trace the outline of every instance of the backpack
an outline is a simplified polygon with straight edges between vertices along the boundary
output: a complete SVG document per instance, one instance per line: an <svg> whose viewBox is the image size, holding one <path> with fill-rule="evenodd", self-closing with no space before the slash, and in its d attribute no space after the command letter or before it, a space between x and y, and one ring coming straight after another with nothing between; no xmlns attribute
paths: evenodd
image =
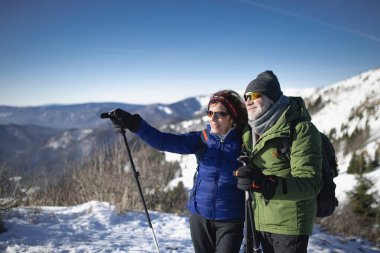
<svg viewBox="0 0 380 253"><path fill-rule="evenodd" d="M335 155L335 150L331 142L327 136L321 132L319 132L321 137L322 143L322 154L323 158L322 163L322 177L323 185L321 190L317 196L317 210L316 217L322 218L332 215L338 205L338 201L335 194L336 185L333 180L338 174L337 166L338 168L336 153ZM295 128L298 123L307 120L301 118L290 123L290 138L283 138L283 149L281 149L281 153L286 153L290 163L290 152Z"/></svg>

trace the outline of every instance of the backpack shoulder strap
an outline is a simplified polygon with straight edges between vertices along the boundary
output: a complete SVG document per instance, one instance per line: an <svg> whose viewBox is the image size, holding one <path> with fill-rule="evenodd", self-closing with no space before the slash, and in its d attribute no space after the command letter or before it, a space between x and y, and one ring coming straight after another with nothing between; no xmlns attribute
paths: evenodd
<svg viewBox="0 0 380 253"><path fill-rule="evenodd" d="M209 130L207 129L203 129L205 130L202 130L201 134L201 138L204 143L207 143L209 136Z"/></svg>
<svg viewBox="0 0 380 253"><path fill-rule="evenodd" d="M200 132L200 137L197 142L196 147L196 152L195 154L196 156L198 164L200 159L201 160L202 159L207 147L207 142L209 138L209 130L207 129L205 129Z"/></svg>
<svg viewBox="0 0 380 253"><path fill-rule="evenodd" d="M298 123L306 121L308 119L300 117L302 118L299 118L290 122L290 124L289 137L281 138L282 144L282 148L279 149L279 152L286 155L289 161L290 161L290 155L292 143L294 138L295 128L296 127Z"/></svg>
<svg viewBox="0 0 380 253"><path fill-rule="evenodd" d="M209 133L210 133L208 129L205 129L201 131L199 137L197 141L196 147L196 151L195 153L197 161L197 165L196 170L193 177L193 185L195 185L196 179L198 174L199 166L200 165L199 162L203 157L206 151L207 147L207 142L209 138ZM194 192L192 196L196 195L195 194L195 192Z"/></svg>

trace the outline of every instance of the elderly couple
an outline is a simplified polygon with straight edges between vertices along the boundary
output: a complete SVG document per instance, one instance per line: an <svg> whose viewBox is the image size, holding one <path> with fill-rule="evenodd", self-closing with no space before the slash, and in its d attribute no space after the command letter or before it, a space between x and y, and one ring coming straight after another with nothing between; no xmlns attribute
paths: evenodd
<svg viewBox="0 0 380 253"><path fill-rule="evenodd" d="M244 101L236 92L229 90L219 91L212 95L208 103L207 114L209 120L208 129L207 147L203 156L199 160L199 169L192 188L187 206L190 212L190 226L192 242L196 253L238 253L242 244L245 215L245 202L244 191L252 190L254 219L261 247L264 252L307 252L308 239L312 232L316 211L316 197L322 186L321 169L322 156L320 135L317 129L310 121L310 116L301 97L286 97L281 90L278 79L272 71L264 71L247 85L244 95ZM110 113L114 129L125 128L133 132L140 138L156 149L182 154L195 154L202 131L183 134L163 133L151 126L137 114L132 114L121 109L116 109ZM279 154L277 150L281 145L282 137L289 136L290 122L300 117L308 119L296 125L291 152L291 165L287 156ZM249 161L244 167L237 159L244 150L248 155Z"/></svg>

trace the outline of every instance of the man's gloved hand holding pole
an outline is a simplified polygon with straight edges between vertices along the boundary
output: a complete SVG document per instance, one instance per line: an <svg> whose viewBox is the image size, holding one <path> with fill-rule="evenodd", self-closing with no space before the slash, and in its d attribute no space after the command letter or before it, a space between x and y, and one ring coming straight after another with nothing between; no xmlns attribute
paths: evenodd
<svg viewBox="0 0 380 253"><path fill-rule="evenodd" d="M237 187L243 191L247 191L252 190L256 192L262 193L263 197L267 200L272 199L275 193L275 189L277 182L277 176L268 176L263 174L261 170L253 166L245 165L238 168L235 172L234 170L233 175L238 178L238 182Z"/></svg>

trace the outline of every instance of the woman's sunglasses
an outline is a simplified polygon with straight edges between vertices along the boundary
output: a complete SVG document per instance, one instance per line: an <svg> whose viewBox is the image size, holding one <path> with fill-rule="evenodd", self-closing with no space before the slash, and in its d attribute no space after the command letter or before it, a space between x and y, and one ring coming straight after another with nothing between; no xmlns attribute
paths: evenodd
<svg viewBox="0 0 380 253"><path fill-rule="evenodd" d="M219 111L214 112L214 111L207 110L206 112L208 117L212 118L215 115L216 118L224 118L229 115L229 114L225 112Z"/></svg>
<svg viewBox="0 0 380 253"><path fill-rule="evenodd" d="M261 97L262 97L262 93L256 92L249 92L245 94L244 97L245 101L249 101L247 100L250 99L252 101Z"/></svg>

